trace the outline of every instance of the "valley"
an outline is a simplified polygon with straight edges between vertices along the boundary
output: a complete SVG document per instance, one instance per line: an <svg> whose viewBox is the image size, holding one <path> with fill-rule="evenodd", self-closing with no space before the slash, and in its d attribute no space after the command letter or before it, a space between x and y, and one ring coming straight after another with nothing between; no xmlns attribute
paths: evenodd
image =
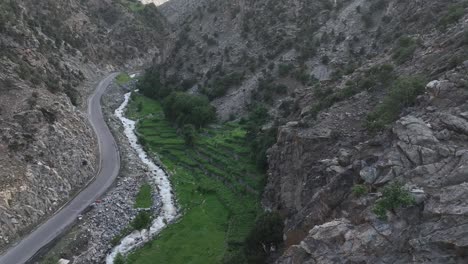
<svg viewBox="0 0 468 264"><path fill-rule="evenodd" d="M0 211L0 263L80 264L210 263L240 264L405 263L463 263L467 262L468 178L468 1L462 0L437 1L359 0L299 0L295 1L263 0L253 1L199 0L141 1L133 0L71 0L59 3L49 0L6 0L0 4Z"/></svg>

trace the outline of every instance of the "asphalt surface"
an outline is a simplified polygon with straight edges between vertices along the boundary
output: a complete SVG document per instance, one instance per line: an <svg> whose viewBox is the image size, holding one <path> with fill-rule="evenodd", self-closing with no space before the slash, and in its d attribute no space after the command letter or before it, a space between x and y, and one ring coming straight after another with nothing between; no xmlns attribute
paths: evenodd
<svg viewBox="0 0 468 264"><path fill-rule="evenodd" d="M25 263L32 258L43 248L50 244L53 240L59 236L74 222L85 209L108 190L113 183L117 176L120 168L120 158L117 145L104 119L102 112L100 103L102 94L105 92L106 87L110 84L117 74L113 73L104 78L98 85L93 95L90 96L88 103L88 118L97 136L99 145L100 159L100 169L93 181L88 184L85 188L55 214L15 245L6 251L4 255L0 256L0 264L20 264Z"/></svg>

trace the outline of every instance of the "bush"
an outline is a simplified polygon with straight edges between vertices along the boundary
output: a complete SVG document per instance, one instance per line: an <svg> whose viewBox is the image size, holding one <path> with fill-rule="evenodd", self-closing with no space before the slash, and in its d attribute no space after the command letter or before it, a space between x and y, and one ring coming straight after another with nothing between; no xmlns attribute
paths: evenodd
<svg viewBox="0 0 468 264"><path fill-rule="evenodd" d="M215 109L210 104L207 98L202 96L192 95L186 93L180 92L172 92L163 102L163 109L166 117L171 121L181 127L187 124L190 124L196 127L201 127L205 126L214 121L215 121L216 117Z"/></svg>
<svg viewBox="0 0 468 264"><path fill-rule="evenodd" d="M388 185L383 189L382 196L376 203L373 211L378 217L382 219L386 219L386 214L388 210L395 214L395 209L402 207L409 206L414 204L414 199L411 195L407 190L403 189L403 185L397 182Z"/></svg>
<svg viewBox="0 0 468 264"><path fill-rule="evenodd" d="M330 59L327 55L323 55L321 58L321 62L326 65L330 62Z"/></svg>
<svg viewBox="0 0 468 264"><path fill-rule="evenodd" d="M268 252L271 246L277 247L283 240L283 231L284 225L282 220L278 213L273 213L269 212L263 214L258 217L254 226L249 233L246 239L245 244L245 252L249 263L264 263L268 255Z"/></svg>
<svg viewBox="0 0 468 264"><path fill-rule="evenodd" d="M393 58L398 64L402 64L412 58L415 51L417 47L417 45L416 41L412 38L407 36L402 36L398 41L398 46L394 49Z"/></svg>
<svg viewBox="0 0 468 264"><path fill-rule="evenodd" d="M390 123L398 119L400 112L405 108L413 105L418 95L419 95L424 91L425 83L422 77L406 77L398 79L393 85L387 95L384 99L382 104L378 106L375 110L368 115L367 120L367 127L371 132L375 132L381 130Z"/></svg>
<svg viewBox="0 0 468 264"><path fill-rule="evenodd" d="M278 73L280 77L284 77L288 76L293 69L294 69L294 65L292 64L280 64L278 68Z"/></svg>
<svg viewBox="0 0 468 264"><path fill-rule="evenodd" d="M366 194L368 191L366 187L367 186L361 185L357 184L359 185L354 185L352 189L353 194L357 197L360 197Z"/></svg>
<svg viewBox="0 0 468 264"><path fill-rule="evenodd" d="M134 229L136 230L140 230L148 228L151 224L152 217L151 216L148 212L144 211L140 211L142 212L139 212L131 224Z"/></svg>
<svg viewBox="0 0 468 264"><path fill-rule="evenodd" d="M468 6L468 2L466 2L459 4L455 4L448 7L448 10L446 14L441 17L438 23L439 27L445 28L448 26L457 22L463 17L465 13L464 9Z"/></svg>

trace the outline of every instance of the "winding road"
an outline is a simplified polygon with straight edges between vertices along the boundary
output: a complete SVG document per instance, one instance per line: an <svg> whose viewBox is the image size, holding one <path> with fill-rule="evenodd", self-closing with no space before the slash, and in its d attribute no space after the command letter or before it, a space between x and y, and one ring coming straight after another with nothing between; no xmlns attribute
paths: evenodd
<svg viewBox="0 0 468 264"><path fill-rule="evenodd" d="M90 97L88 103L88 118L97 136L99 145L100 161L99 171L94 179L78 194L55 214L16 244L6 251L4 255L0 256L0 264L20 264L25 263L32 259L40 250L48 245L65 231L78 217L86 208L107 191L117 177L120 167L120 159L118 147L105 121L102 113L100 101L105 90L117 75L117 73L113 73L104 78L98 85L95 91Z"/></svg>

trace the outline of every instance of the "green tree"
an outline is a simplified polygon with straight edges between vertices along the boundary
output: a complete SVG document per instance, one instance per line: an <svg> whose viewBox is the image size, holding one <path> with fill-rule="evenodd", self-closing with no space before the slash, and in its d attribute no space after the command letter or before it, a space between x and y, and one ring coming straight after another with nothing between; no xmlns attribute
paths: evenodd
<svg viewBox="0 0 468 264"><path fill-rule="evenodd" d="M196 138L196 131L195 127L191 124L185 124L183 128L183 135L185 143L185 145L192 147L194 145Z"/></svg>
<svg viewBox="0 0 468 264"><path fill-rule="evenodd" d="M246 239L245 244L245 252L249 263L264 263L268 255L271 246L277 247L283 240L283 233L284 225L282 220L278 213L268 212L263 214L258 217L254 226L249 233Z"/></svg>
<svg viewBox="0 0 468 264"><path fill-rule="evenodd" d="M167 119L181 127L187 124L190 124L198 128L205 126L212 122L216 120L216 115L214 107L210 105L210 104L207 98L202 96L192 95L186 93L180 92L172 92L163 102L163 110Z"/></svg>
<svg viewBox="0 0 468 264"><path fill-rule="evenodd" d="M157 69L153 68L149 68L145 73L138 83L137 88L146 96L155 99L162 99L169 95L171 91L171 89L163 85L160 79L160 75Z"/></svg>
<svg viewBox="0 0 468 264"><path fill-rule="evenodd" d="M378 217L382 219L386 219L386 212L389 211L395 214L395 209L402 207L409 206L415 203L414 199L408 191L404 189L402 184L398 182L395 182L386 186L385 186L382 192L382 196L376 203L373 211Z"/></svg>

